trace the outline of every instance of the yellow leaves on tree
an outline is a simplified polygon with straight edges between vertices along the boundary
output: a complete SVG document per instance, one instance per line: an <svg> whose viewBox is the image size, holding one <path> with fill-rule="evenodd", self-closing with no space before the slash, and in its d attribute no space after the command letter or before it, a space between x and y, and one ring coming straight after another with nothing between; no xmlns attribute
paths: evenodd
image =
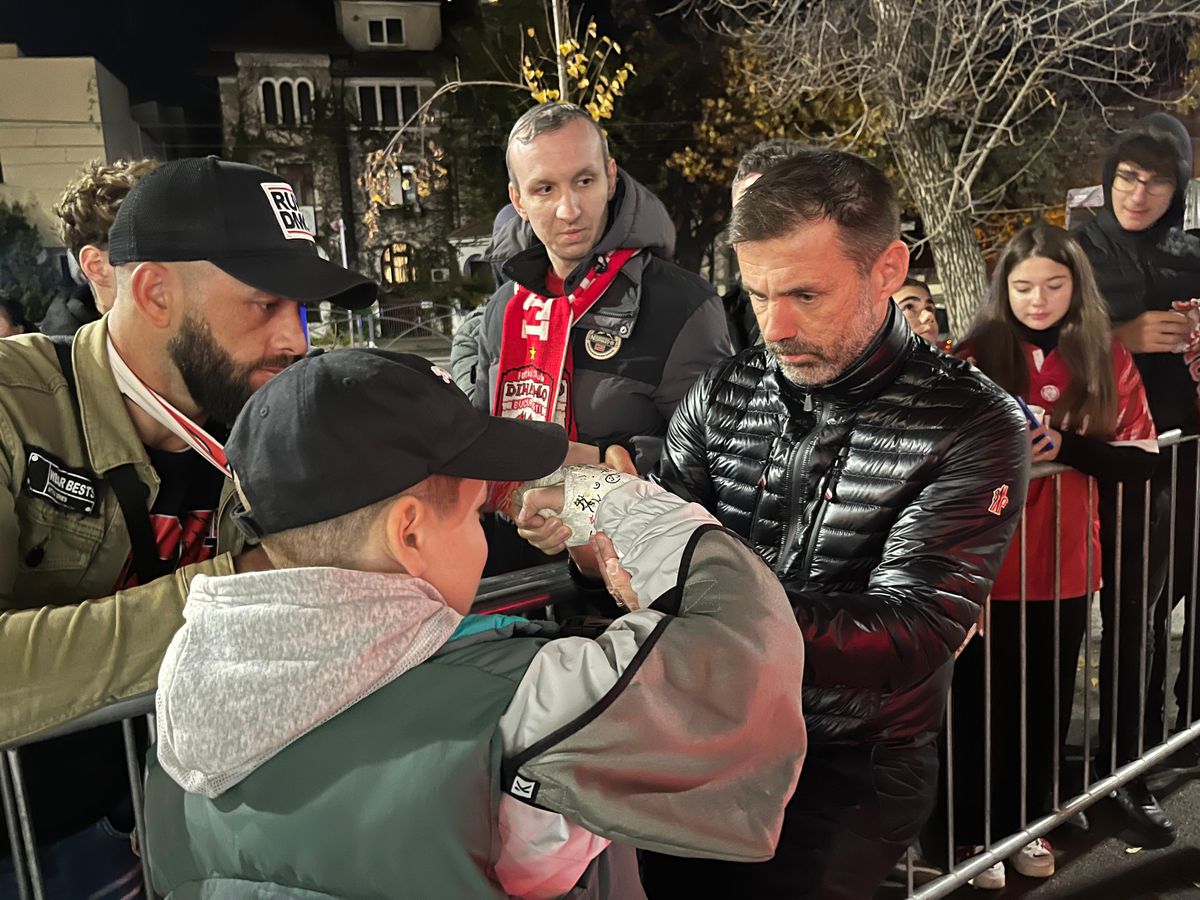
<svg viewBox="0 0 1200 900"><path fill-rule="evenodd" d="M862 115L862 107L839 94L798 96L789 107L775 106L754 87L763 62L744 47L737 46L724 49L721 61L724 89L720 96L703 99L701 117L693 126L694 142L669 158L668 165L680 171L688 181L727 185L731 183L742 154L758 142L773 138L823 135L832 138ZM860 135L857 148L862 152L862 139ZM876 134L874 140L881 143L882 135Z"/></svg>
<svg viewBox="0 0 1200 900"><path fill-rule="evenodd" d="M551 42L542 40L535 28L528 28L524 31L533 41L530 54L522 56L521 76L533 99L539 103L558 101L573 102L584 108L596 122L612 119L617 99L624 94L628 80L636 74L635 66L627 61L614 68L613 54L620 56L622 52L620 45L607 35L600 35L595 20L589 20L584 27L576 27L578 36L565 40L556 46ZM559 57L563 60L567 82L566 86L556 86Z"/></svg>

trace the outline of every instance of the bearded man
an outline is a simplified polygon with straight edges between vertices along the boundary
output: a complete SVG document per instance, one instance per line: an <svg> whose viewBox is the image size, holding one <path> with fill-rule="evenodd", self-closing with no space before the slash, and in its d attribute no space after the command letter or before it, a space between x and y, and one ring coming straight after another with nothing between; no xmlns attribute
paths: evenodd
<svg viewBox="0 0 1200 900"><path fill-rule="evenodd" d="M167 162L146 175L130 190L109 232L108 253L116 278L116 303L106 316L82 327L68 343L33 334L7 339L0 347L0 697L0 744L32 736L112 702L154 690L161 658L179 625L190 582L197 574L220 575L266 567L265 556L255 548L244 550L233 519L234 493L222 444L227 429L252 392L307 351L303 303L327 300L355 309L373 302L377 285L320 258L290 186L269 171L210 158ZM123 896L141 874L128 844L114 833L130 824L123 744L119 725L33 745L21 752L48 896ZM5 893L5 860L0 859L0 894Z"/></svg>
<svg viewBox="0 0 1200 900"><path fill-rule="evenodd" d="M956 652L970 636L1019 518L1028 480L1028 435L1016 403L969 365L941 354L912 332L891 298L905 281L908 263L893 189L879 169L850 153L805 148L767 171L741 194L730 228L744 283L765 344L710 369L681 402L668 429L660 477L666 489L703 505L772 565L788 595L807 646L802 700L810 744L800 780L787 809L777 854L769 863L744 864L646 854L643 871L648 897L734 896L860 900L871 896L930 814L936 783L937 743Z"/></svg>

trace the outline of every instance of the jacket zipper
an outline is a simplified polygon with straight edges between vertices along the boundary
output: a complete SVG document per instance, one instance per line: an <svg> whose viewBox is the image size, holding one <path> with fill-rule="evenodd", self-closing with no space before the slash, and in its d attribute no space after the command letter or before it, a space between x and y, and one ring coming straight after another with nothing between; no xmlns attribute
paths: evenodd
<svg viewBox="0 0 1200 900"><path fill-rule="evenodd" d="M757 484L752 512L752 518L747 536L747 540L753 545L754 537L760 517L761 501L767 485L767 474L769 470L770 461L774 456L780 438L776 437L772 441L771 446L764 461L764 465Z"/></svg>
<svg viewBox="0 0 1200 900"><path fill-rule="evenodd" d="M806 394L803 408L805 412L816 412L815 424L798 450L799 460L797 465L789 465L788 481L785 487L785 494L790 512L788 527L784 531L776 569L778 574L783 574L787 548L794 544L800 528L800 520L804 498L798 496L794 487L805 484L811 454L825 423L826 405L814 400L812 394Z"/></svg>
<svg viewBox="0 0 1200 900"><path fill-rule="evenodd" d="M805 584L809 579L817 541L829 504L836 500L837 483L848 451L847 444L838 453L818 489L817 503L808 532L802 562L801 571Z"/></svg>

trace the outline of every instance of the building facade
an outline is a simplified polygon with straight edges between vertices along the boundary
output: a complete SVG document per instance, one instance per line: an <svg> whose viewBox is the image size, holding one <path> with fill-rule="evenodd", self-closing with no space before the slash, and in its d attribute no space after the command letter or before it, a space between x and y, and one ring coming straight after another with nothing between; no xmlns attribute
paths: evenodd
<svg viewBox="0 0 1200 900"><path fill-rule="evenodd" d="M393 177L370 185L364 176L370 154L383 148L402 125L411 120L445 77L449 62L438 52L442 44L441 3L424 0L333 0L328 19L290 20L286 31L265 27L260 37L247 37L245 28L236 46L227 47L219 76L224 157L272 169L290 182L325 254L379 281L385 293L403 296L424 287L461 280L449 234L460 225L452 191L436 191L426 197L420 189L417 167L429 139L436 137L437 127L414 122L407 134ZM374 203L374 227L366 221Z"/></svg>

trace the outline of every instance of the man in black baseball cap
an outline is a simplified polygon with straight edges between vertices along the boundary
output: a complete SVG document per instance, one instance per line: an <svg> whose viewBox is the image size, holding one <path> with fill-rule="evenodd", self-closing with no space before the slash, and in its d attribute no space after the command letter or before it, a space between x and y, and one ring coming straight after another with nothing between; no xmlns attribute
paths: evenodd
<svg viewBox="0 0 1200 900"><path fill-rule="evenodd" d="M377 285L360 275L318 256L314 234L300 210L293 188L278 176L258 167L210 158L190 158L162 164L141 179L126 199L109 232L109 255L112 266L141 261L175 262L205 260L245 284L271 295L302 302L329 301L352 310L368 306L376 299Z"/></svg>
<svg viewBox="0 0 1200 900"><path fill-rule="evenodd" d="M221 441L253 391L307 352L302 303L325 299L354 308L372 303L377 288L364 278L321 259L289 185L269 171L210 158L178 160L161 165L131 188L109 232L109 253L117 283L112 311L77 331L70 346L34 334L0 342L0 573L0 742L26 738L107 704L154 689L158 662L177 626L190 581L197 574L228 574L268 565L262 550L248 549L232 518L233 490ZM35 797L35 832L46 851L67 855L63 883L47 884L47 896L89 896L139 870L138 860L110 838L102 819L117 816L128 795L121 735L108 730L40 744L26 751ZM108 860L112 866L75 864L73 854ZM79 843L81 829L95 840L94 849ZM79 850L49 849L61 839Z"/></svg>
<svg viewBox="0 0 1200 900"><path fill-rule="evenodd" d="M669 848L692 855L756 861L772 855L804 752L804 725L795 680L803 675L803 646L789 601L767 565L704 510L631 475L595 466L566 467L560 484L522 485L524 503L562 517L564 508L583 511L571 546L607 540L605 565L630 612L601 631L563 636L556 625L513 616L469 614L488 549L479 517L487 480L526 481L548 475L567 455L566 433L556 424L493 418L475 409L446 372L415 356L353 348L303 360L259 390L236 420L227 448L247 530L260 537L272 570L193 581L182 626L164 656L156 699L158 736L147 766L146 855L158 893L174 897L186 888L221 897L253 888L272 897L301 884L315 896L546 897L576 894L618 900L642 896L633 848Z"/></svg>

